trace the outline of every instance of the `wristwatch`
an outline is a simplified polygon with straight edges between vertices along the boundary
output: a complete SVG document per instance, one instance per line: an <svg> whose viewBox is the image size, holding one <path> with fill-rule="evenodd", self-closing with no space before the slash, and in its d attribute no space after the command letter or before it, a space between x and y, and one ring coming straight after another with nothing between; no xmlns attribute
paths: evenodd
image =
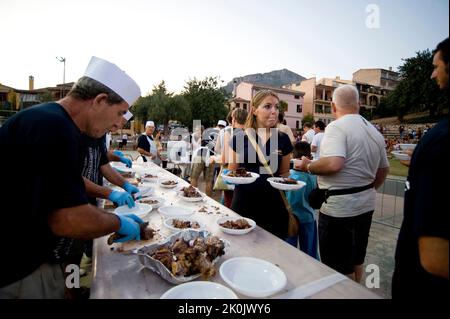
<svg viewBox="0 0 450 319"><path fill-rule="evenodd" d="M311 162L307 164L306 169L309 174L312 174L312 171L311 173L310 168Z"/></svg>

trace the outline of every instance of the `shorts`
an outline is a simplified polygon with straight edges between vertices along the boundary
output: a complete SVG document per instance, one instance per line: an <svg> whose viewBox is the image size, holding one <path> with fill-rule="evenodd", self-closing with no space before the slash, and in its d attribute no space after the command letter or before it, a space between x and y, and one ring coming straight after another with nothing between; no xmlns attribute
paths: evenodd
<svg viewBox="0 0 450 319"><path fill-rule="evenodd" d="M354 273L354 266L363 264L365 259L368 240L372 220L373 210L357 216L339 218L319 213L319 245L321 261L328 266L345 275Z"/></svg>
<svg viewBox="0 0 450 319"><path fill-rule="evenodd" d="M63 299L65 295L65 287L66 287L63 270L61 265L57 264L44 263L32 273L26 277L0 289L0 299Z"/></svg>
<svg viewBox="0 0 450 319"><path fill-rule="evenodd" d="M205 182L211 182L213 181L214 173L214 169L215 165L213 164L208 165L210 166L206 166L204 162L196 163L195 161L192 165L191 178L196 179L198 179L201 173L203 172L203 175Z"/></svg>

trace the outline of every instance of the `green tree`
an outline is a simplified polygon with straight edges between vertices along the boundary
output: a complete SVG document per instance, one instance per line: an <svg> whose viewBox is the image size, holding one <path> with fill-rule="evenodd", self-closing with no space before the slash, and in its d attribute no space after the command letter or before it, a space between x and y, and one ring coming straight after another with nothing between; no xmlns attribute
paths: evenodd
<svg viewBox="0 0 450 319"><path fill-rule="evenodd" d="M433 68L432 61L433 55L430 50L416 52L416 56L405 59L403 65L399 67L399 71L401 79L394 91L390 92L386 98L385 102L384 109L396 109L399 120L403 120L404 115L413 112L429 111L429 115L433 117L438 113L442 112L443 108L448 107L448 98L444 92L440 91L435 81L430 78Z"/></svg>
<svg viewBox="0 0 450 319"><path fill-rule="evenodd" d="M280 113L284 114L287 111L288 107L288 103L286 101L280 100L279 103L279 109Z"/></svg>
<svg viewBox="0 0 450 319"><path fill-rule="evenodd" d="M205 127L211 127L215 125L219 119L225 119L228 112L226 105L230 95L224 89L219 86L219 82L221 82L218 77L206 77L205 79L201 80L194 79L187 82L182 95L187 100L191 113L191 119L196 120L200 120Z"/></svg>
<svg viewBox="0 0 450 319"><path fill-rule="evenodd" d="M53 96L50 91L46 90L43 93L39 94L39 101L43 103L46 102L50 102L55 100Z"/></svg>
<svg viewBox="0 0 450 319"><path fill-rule="evenodd" d="M313 114L309 113L308 113L303 117L302 122L302 128L305 123L315 124L313 123L315 122Z"/></svg>
<svg viewBox="0 0 450 319"><path fill-rule="evenodd" d="M191 119L189 105L182 95L175 95L172 93L167 91L164 80L161 83L154 87L150 95L141 98L134 104L133 109L135 116L143 121L150 119L159 124L163 124L165 128L165 132L167 133L169 121L178 121L185 123Z"/></svg>

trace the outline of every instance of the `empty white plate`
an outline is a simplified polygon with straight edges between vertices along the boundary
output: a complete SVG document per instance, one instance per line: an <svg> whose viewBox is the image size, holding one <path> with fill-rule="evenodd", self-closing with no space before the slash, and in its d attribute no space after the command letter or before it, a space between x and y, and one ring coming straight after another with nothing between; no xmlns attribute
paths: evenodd
<svg viewBox="0 0 450 319"><path fill-rule="evenodd" d="M418 144L406 144L400 143L402 144L398 144L401 150L414 150L417 145Z"/></svg>
<svg viewBox="0 0 450 319"><path fill-rule="evenodd" d="M130 172L134 172L135 171L131 168L128 168L125 164L116 162L112 162L111 165L113 168L121 172L126 173Z"/></svg>
<svg viewBox="0 0 450 319"><path fill-rule="evenodd" d="M220 284L212 282L204 281L196 281L178 285L165 292L159 299L238 299L235 293L230 289Z"/></svg>
<svg viewBox="0 0 450 319"><path fill-rule="evenodd" d="M392 151L391 154L392 154L399 160L407 161L411 159L409 155L400 151Z"/></svg>
<svg viewBox="0 0 450 319"><path fill-rule="evenodd" d="M286 286L287 280L286 276L280 268L271 263L264 260L250 257L237 257L225 261L220 268L220 275L225 282L235 290L244 295L252 297L267 297L276 293L283 289Z"/></svg>
<svg viewBox="0 0 450 319"><path fill-rule="evenodd" d="M188 216L194 214L194 211L190 209L184 207L178 206L172 205L174 206L165 206L158 208L158 212L167 218L173 217L177 217Z"/></svg>
<svg viewBox="0 0 450 319"><path fill-rule="evenodd" d="M139 217L143 217L149 213L152 209L153 208L151 205L147 204L139 203L135 203L135 207L130 208L126 205L121 206L115 209L114 213L118 215L133 214L137 215Z"/></svg>

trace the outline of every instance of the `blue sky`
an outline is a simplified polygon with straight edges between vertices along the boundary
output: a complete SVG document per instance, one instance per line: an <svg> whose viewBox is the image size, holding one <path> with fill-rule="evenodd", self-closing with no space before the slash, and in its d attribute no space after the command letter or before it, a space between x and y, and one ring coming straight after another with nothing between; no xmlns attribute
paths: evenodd
<svg viewBox="0 0 450 319"><path fill-rule="evenodd" d="M448 36L449 15L449 0L393 0L389 1L335 0L143 0L80 0L76 1L52 0L0 0L0 29L4 35L0 63L0 83L20 89L27 89L29 75L35 76L35 87L51 86L62 82L62 64L56 60L56 56L66 57L66 82L74 81L82 75L90 57L94 55L111 60L136 79L144 95L163 79L170 91L181 92L186 80L196 77L218 76L227 83L234 77L286 68L306 77L333 77L338 75L351 80L352 73L360 68L382 67L395 69L403 63L401 59L413 56L417 50L433 49L437 43ZM369 15L365 8L370 4L375 4L379 10L379 28L368 28L365 23Z"/></svg>

